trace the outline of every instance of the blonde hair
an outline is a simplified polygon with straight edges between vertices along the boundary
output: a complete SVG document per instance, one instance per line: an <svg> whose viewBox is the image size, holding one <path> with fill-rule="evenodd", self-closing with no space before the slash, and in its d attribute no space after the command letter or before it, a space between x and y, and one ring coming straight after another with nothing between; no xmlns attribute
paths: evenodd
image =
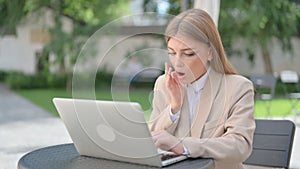
<svg viewBox="0 0 300 169"><path fill-rule="evenodd" d="M218 31L213 21L209 15L205 11L198 9L191 9L181 13L177 16L171 20L166 29L165 33L165 37L167 44L170 39L171 38L179 35L183 36L187 36L195 39L208 45L211 49L212 54L211 67L216 71L221 73L230 74L238 74L229 61L224 50L220 36Z"/></svg>

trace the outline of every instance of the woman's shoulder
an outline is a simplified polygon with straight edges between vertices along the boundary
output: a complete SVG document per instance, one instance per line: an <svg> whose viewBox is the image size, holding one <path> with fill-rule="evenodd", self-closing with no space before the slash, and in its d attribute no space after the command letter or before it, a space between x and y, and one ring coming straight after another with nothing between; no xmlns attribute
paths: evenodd
<svg viewBox="0 0 300 169"><path fill-rule="evenodd" d="M254 92L254 87L251 81L245 77L241 75L225 75L224 87L227 92L228 96L232 97L230 98L238 99L246 95L244 94L246 93L251 94L251 96ZM235 102L234 100L233 102Z"/></svg>
<svg viewBox="0 0 300 169"><path fill-rule="evenodd" d="M245 85L253 86L252 82L247 78L244 76L237 74L227 74L226 76L225 74L226 81L231 84L237 85L239 84L244 86Z"/></svg>
<svg viewBox="0 0 300 169"><path fill-rule="evenodd" d="M156 89L159 85L160 89L161 87L165 86L165 75L163 75L165 74L161 75L156 79L155 84Z"/></svg>
<svg viewBox="0 0 300 169"><path fill-rule="evenodd" d="M165 83L165 74L159 76L158 77L155 82L156 83Z"/></svg>

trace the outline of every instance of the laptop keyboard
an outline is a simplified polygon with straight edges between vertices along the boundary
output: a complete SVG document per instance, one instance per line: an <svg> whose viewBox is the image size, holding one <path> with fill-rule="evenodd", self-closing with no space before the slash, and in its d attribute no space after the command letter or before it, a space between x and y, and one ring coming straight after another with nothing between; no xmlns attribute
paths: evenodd
<svg viewBox="0 0 300 169"><path fill-rule="evenodd" d="M170 159L176 157L180 156L181 155L171 154L160 154L160 157L162 161Z"/></svg>

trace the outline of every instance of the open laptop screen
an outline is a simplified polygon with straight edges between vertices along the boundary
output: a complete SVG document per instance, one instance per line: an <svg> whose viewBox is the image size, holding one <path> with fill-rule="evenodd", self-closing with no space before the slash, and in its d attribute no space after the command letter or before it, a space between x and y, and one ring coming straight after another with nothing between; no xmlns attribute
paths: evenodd
<svg viewBox="0 0 300 169"><path fill-rule="evenodd" d="M154 166L162 166L160 156L155 146L143 114L141 107L138 103L128 102L101 101L97 100L70 99L58 98L54 98L53 101L72 139L79 154L88 156L97 157L115 160L142 164Z"/></svg>

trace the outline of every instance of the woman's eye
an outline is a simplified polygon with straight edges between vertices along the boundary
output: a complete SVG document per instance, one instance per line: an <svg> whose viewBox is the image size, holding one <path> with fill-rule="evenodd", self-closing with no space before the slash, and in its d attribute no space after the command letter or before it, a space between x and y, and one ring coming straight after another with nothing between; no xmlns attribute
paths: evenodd
<svg viewBox="0 0 300 169"><path fill-rule="evenodd" d="M190 57L195 55L195 53L184 53L184 55Z"/></svg>
<svg viewBox="0 0 300 169"><path fill-rule="evenodd" d="M175 56L177 54L173 52L168 52L168 55L171 56Z"/></svg>

